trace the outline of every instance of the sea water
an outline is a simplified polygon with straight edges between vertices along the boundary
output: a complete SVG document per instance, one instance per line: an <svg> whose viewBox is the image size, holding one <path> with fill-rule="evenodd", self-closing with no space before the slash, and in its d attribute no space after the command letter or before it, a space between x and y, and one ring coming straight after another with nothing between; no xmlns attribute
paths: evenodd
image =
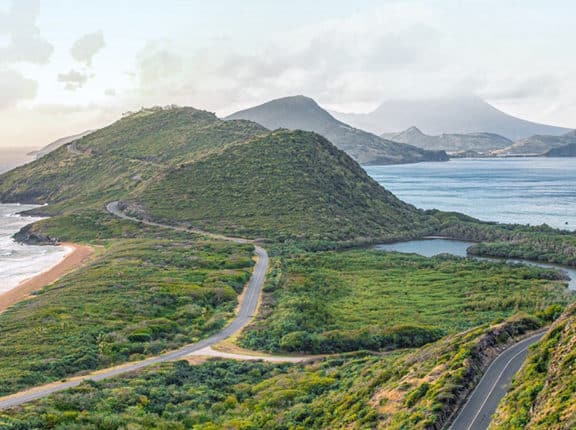
<svg viewBox="0 0 576 430"><path fill-rule="evenodd" d="M365 166L366 171L382 185L401 199L423 209L438 209L446 211L455 211L476 217L481 220L534 225L547 224L556 228L576 230L576 158L511 158L501 159L489 158L487 159L457 159L446 162L429 162L414 164L387 166Z"/></svg>
<svg viewBox="0 0 576 430"><path fill-rule="evenodd" d="M40 219L38 218L21 216L17 213L35 208L34 205L0 204L0 294L5 292L15 287L24 280L28 279L48 270L62 260L71 251L65 247L26 245L18 243L11 237L23 227Z"/></svg>

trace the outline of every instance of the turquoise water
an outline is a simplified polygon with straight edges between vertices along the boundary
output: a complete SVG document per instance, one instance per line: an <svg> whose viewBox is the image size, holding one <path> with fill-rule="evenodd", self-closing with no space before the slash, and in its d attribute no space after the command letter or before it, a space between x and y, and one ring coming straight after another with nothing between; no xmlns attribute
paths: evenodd
<svg viewBox="0 0 576 430"><path fill-rule="evenodd" d="M576 230L576 158L515 158L513 159L460 159L447 162L431 162L415 164L387 166L365 166L366 171L377 181L400 198L420 208L427 209L435 208L448 211L458 211L488 221L537 225L545 223L556 228Z"/></svg>

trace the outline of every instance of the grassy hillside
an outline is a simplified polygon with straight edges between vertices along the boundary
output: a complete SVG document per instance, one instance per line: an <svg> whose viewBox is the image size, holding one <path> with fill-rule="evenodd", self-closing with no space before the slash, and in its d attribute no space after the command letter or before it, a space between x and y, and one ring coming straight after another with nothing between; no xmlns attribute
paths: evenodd
<svg viewBox="0 0 576 430"><path fill-rule="evenodd" d="M323 136L358 162L362 164L383 165L388 164L411 163L425 161L448 161L447 155L441 151L428 151L414 146L385 139L368 132L352 127L334 118L330 113L323 109L312 99L302 96L296 96L273 100L264 104L232 114L228 119L243 119L253 121L271 129L285 128L293 130L313 131Z"/></svg>
<svg viewBox="0 0 576 430"><path fill-rule="evenodd" d="M250 276L253 250L251 246L204 240L186 235L179 238L162 237L163 231L145 229L139 232L131 231L139 238L99 242L106 247L98 249L99 256L91 264L72 273L37 293L34 298L21 302L0 315L0 396L28 387L56 380L83 371L104 367L173 349L184 344L194 342L222 328L232 316L237 304L237 297ZM123 228L118 224L114 230Z"/></svg>
<svg viewBox="0 0 576 430"><path fill-rule="evenodd" d="M274 365L256 362L234 362L218 360L192 366L185 362L165 364L124 377L97 383L84 383L79 387L10 411L0 412L0 427L7 430L18 430L26 428L61 429L169 429L226 430L348 429L422 430L441 427L455 407L473 387L498 347L539 325L534 319L519 316L503 323L477 329L451 336L417 351L385 356L362 354L324 359L308 365Z"/></svg>
<svg viewBox="0 0 576 430"><path fill-rule="evenodd" d="M128 115L111 125L61 147L38 160L0 176L0 201L49 204L35 211L42 214L77 214L88 209L102 210L105 203L116 200L133 202L132 209L144 209L150 216L170 222L188 223L200 228L250 237L265 237L277 240L293 240L313 242L359 241L410 237L429 230L429 217L397 199L367 176L360 166L326 140L313 133L281 131L271 132L254 123L243 120L221 121L213 114L191 108L148 108Z"/></svg>
<svg viewBox="0 0 576 430"><path fill-rule="evenodd" d="M69 145L65 145L38 160L0 176L0 202L52 203L42 211L53 213L100 205L104 202L120 198L142 187L153 178L171 166L198 158L204 154L236 141L241 141L267 131L260 126L246 121L235 121L227 122L219 120L213 114L191 108L153 108L134 113Z"/></svg>
<svg viewBox="0 0 576 430"><path fill-rule="evenodd" d="M265 292L262 309L255 322L244 331L239 343L248 348L272 351L324 353L351 351L362 349L378 350L402 347L416 347L435 340L444 335L454 333L509 316L517 311L534 312L541 311L551 304L567 304L574 298L562 282L554 281L562 276L557 272L526 266L515 266L448 257L427 258L413 255L358 250L354 251L319 253L275 260Z"/></svg>
<svg viewBox="0 0 576 430"><path fill-rule="evenodd" d="M208 156L199 161L172 169L159 181L150 184L132 204L132 210L138 209L138 204L151 217L172 222L176 221L204 229L250 237L263 237L275 239L341 240L402 237L428 228L428 218L413 207L400 201L370 178L358 164L319 135L310 132L281 130L245 143L227 147L220 153Z"/></svg>
<svg viewBox="0 0 576 430"><path fill-rule="evenodd" d="M519 373L515 378L511 391L504 399L497 410L491 430L567 430L576 428L576 374L574 370L574 364L576 360L576 306L571 306L565 313L551 328L541 342L530 351L528 359Z"/></svg>

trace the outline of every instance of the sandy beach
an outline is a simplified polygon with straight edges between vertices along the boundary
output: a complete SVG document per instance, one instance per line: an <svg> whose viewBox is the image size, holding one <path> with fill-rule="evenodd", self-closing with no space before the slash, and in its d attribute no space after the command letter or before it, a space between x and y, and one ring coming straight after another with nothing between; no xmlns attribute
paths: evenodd
<svg viewBox="0 0 576 430"><path fill-rule="evenodd" d="M72 249L60 262L49 269L27 280L22 281L18 286L0 295L0 314L11 306L29 297L34 292L56 281L66 274L79 267L87 261L95 251L92 247L70 243L63 243L60 246Z"/></svg>

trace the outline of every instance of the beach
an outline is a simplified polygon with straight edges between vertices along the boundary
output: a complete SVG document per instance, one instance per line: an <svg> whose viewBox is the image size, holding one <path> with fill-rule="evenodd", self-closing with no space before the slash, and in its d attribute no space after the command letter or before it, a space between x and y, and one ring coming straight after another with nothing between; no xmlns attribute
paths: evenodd
<svg viewBox="0 0 576 430"><path fill-rule="evenodd" d="M69 243L65 243L60 246L68 250L67 254L58 263L47 270L29 279L23 281L17 286L4 293L0 294L0 313L9 307L29 297L34 292L39 290L45 286L52 284L63 276L85 263L90 258L94 251L92 247Z"/></svg>

